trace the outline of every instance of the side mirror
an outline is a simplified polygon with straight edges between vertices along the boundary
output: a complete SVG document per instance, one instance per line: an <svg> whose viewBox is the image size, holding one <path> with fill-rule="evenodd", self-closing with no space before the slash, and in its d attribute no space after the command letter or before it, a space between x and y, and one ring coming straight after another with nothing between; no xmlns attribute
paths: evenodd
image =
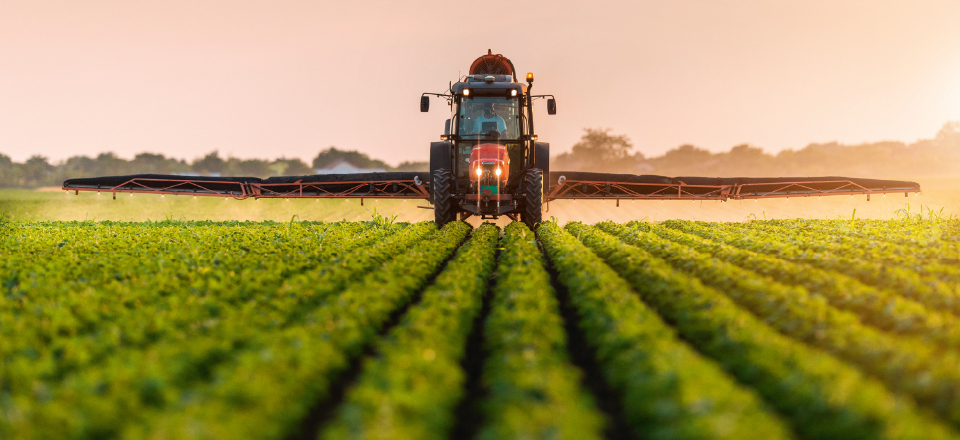
<svg viewBox="0 0 960 440"><path fill-rule="evenodd" d="M449 135L450 133L450 129L451 121L452 120L448 119L445 121L444 128L444 133L445 135Z"/></svg>
<svg viewBox="0 0 960 440"><path fill-rule="evenodd" d="M429 110L429 97L424 95L425 96L421 96L420 107L420 111L423 112L428 112Z"/></svg>
<svg viewBox="0 0 960 440"><path fill-rule="evenodd" d="M549 115L555 115L556 113L556 100L553 98L551 98L547 100L547 111Z"/></svg>

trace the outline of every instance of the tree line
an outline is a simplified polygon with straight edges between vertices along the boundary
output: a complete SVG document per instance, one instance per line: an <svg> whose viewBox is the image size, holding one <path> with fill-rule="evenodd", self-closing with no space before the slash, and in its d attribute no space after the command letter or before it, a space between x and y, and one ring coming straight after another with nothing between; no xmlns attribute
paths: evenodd
<svg viewBox="0 0 960 440"><path fill-rule="evenodd" d="M185 160L167 157L161 154L147 153L138 154L131 160L124 159L111 152L102 153L95 157L75 156L58 163L52 163L44 156L34 155L22 163L15 162L8 156L0 154L0 188L32 188L50 186L60 186L65 179L76 178L136 174L170 174L183 175L265 177L284 175L306 175L315 174L315 170L327 167L343 160L358 168L379 169L390 171L428 171L428 162L405 162L395 167L356 151L344 150L331 147L318 153L310 165L297 158L289 159L283 158L274 160L223 158L215 151L189 162Z"/></svg>
<svg viewBox="0 0 960 440"><path fill-rule="evenodd" d="M744 177L807 176L839 175L851 177L900 178L907 177L960 176L960 121L946 123L933 138L909 143L888 141L847 145L835 142L810 144L799 150L785 150L773 155L748 144L739 145L726 152L715 153L689 144L682 145L656 157L645 157L642 153L634 151L634 145L626 135L613 134L610 129L588 128L570 152L561 154L552 159L551 170L589 171L676 176ZM130 161L110 153L103 153L95 157L75 156L53 165L46 157L36 155L21 163L14 162L6 155L0 154L0 188L31 188L61 185L64 180L71 178L150 173L161 174L268 177L283 175L308 175L342 160L358 168L392 171L428 171L429 162L406 162L394 167L360 152L331 147L318 153L310 167L300 159L278 159L274 160L223 158L216 151L190 162L152 153L140 153Z"/></svg>
<svg viewBox="0 0 960 440"><path fill-rule="evenodd" d="M768 153L760 148L746 144L735 146L729 151L716 153L688 144L679 146L658 157L645 157L642 153L633 151L634 147L628 136L612 134L610 129L585 129L585 134L570 152L558 155L551 165L551 170L592 171L637 174L655 174L668 176L749 177L774 177L823 176L872 177L879 178L960 176L960 121L946 123L932 139L923 139L910 144L896 141L887 141L847 145L835 142L810 144L799 150L788 149L775 154Z"/></svg>

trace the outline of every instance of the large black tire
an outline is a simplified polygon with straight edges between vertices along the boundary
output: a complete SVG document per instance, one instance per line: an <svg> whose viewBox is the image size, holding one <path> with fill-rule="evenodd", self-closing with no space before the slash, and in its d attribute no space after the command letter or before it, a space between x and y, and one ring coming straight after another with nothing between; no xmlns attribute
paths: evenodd
<svg viewBox="0 0 960 440"><path fill-rule="evenodd" d="M430 174L431 178L435 175L437 171L441 169L452 170L452 143L446 141L444 142L431 142L430 147ZM433 193L434 185L430 184L431 202L434 200Z"/></svg>
<svg viewBox="0 0 960 440"><path fill-rule="evenodd" d="M457 205L452 195L454 184L454 179L452 173L447 169L436 169L432 177L431 184L433 191L435 218L435 222L438 228L441 228L448 223L456 220L457 211Z"/></svg>
<svg viewBox="0 0 960 440"><path fill-rule="evenodd" d="M533 231L536 227L542 220L543 186L543 174L541 170L536 168L531 168L526 171L523 177L522 185L524 196L521 205L520 219Z"/></svg>

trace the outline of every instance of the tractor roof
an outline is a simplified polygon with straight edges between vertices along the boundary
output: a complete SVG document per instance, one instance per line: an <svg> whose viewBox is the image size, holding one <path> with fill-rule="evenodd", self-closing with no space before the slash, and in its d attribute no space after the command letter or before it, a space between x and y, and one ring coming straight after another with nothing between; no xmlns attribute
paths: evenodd
<svg viewBox="0 0 960 440"><path fill-rule="evenodd" d="M463 89L470 88L473 96L500 96L509 95L509 89L517 90L517 94L523 94L526 90L526 84L513 81L509 75L469 75L465 77L465 81L454 83L451 87L451 93L458 95L462 94Z"/></svg>

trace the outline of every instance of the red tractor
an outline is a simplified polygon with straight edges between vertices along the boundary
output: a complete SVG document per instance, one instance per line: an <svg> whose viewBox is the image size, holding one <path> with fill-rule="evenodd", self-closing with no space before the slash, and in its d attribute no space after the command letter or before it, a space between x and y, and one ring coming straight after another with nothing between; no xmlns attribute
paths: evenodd
<svg viewBox="0 0 960 440"><path fill-rule="evenodd" d="M513 63L507 58L488 50L487 54L476 59L465 77L450 86L445 94L423 93L419 108L426 113L430 106L429 95L445 98L451 112L440 141L430 143L430 173L400 172L280 176L263 179L255 177L193 177L147 174L71 179L64 182L63 190L84 191L123 192L244 198L359 198L362 204L365 198L425 199L432 203L438 226L475 215L487 220L505 216L522 221L532 228L541 221L544 205L552 200L569 199L615 200L618 207L620 200L718 200L865 194L869 200L871 194L920 192L920 186L914 182L840 177L738 178L676 177L588 172L550 171L549 144L540 142L534 128L533 101L546 98L547 114L556 114L556 101L552 95L531 95L534 76L528 72L524 82L518 81Z"/></svg>
<svg viewBox="0 0 960 440"><path fill-rule="evenodd" d="M534 130L533 100L547 98L547 114L556 114L556 102L552 95L531 95L535 76L528 72L523 83L518 80L512 61L489 50L487 55L477 58L470 67L469 74L451 86L446 94L424 94L421 98L421 112L429 111L429 95L439 96L447 100L451 113L440 141L431 143L430 154L431 199L438 225L475 215L485 219L506 215L515 220L523 221L532 227L541 221L545 188L544 181L549 178L549 144L540 142Z"/></svg>

